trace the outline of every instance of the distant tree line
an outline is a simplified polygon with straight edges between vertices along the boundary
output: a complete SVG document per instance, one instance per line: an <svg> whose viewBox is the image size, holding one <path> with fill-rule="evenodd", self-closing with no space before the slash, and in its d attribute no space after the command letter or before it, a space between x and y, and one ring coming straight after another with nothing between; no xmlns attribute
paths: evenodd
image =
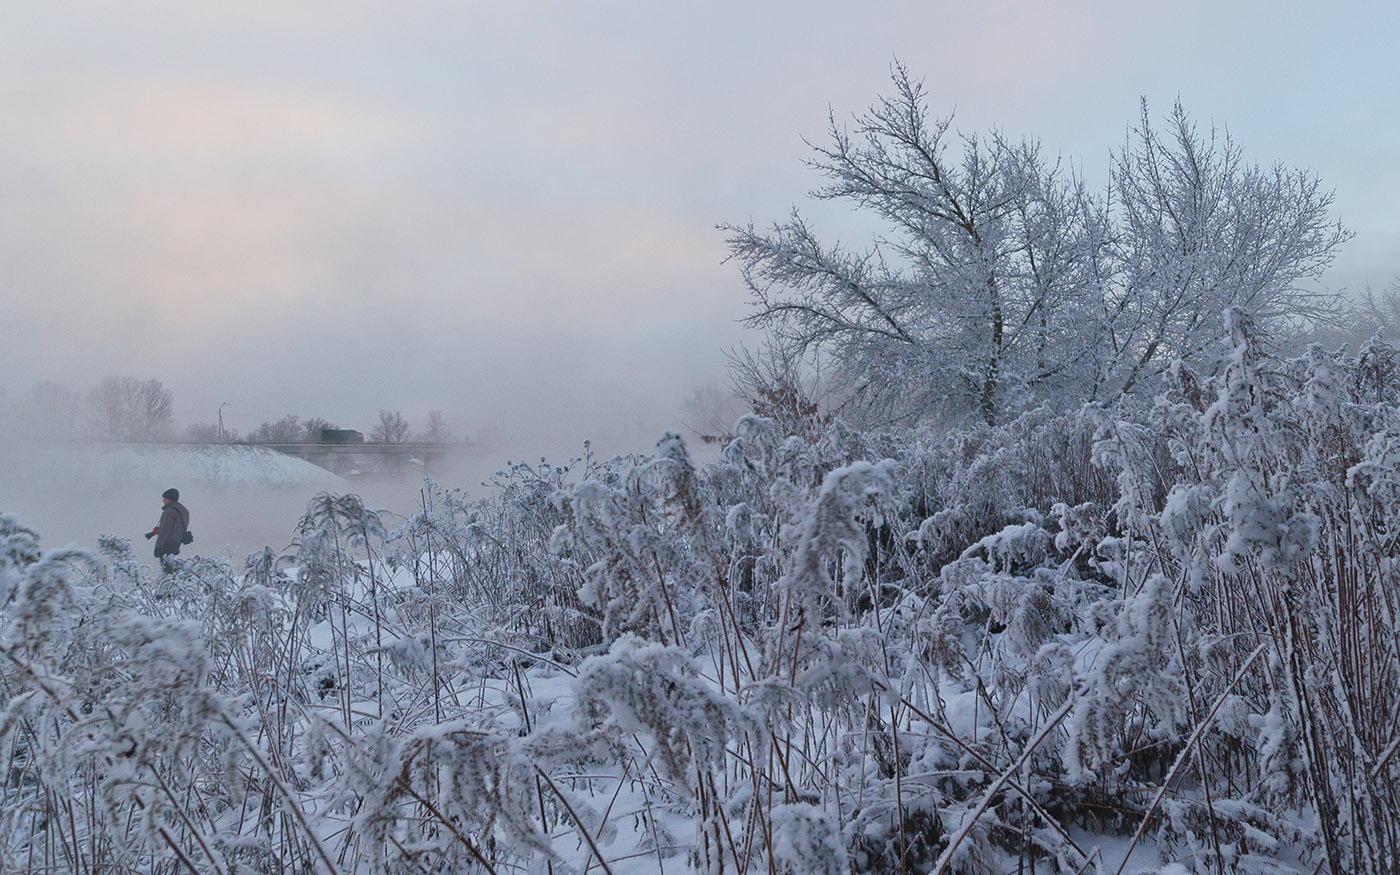
<svg viewBox="0 0 1400 875"><path fill-rule="evenodd" d="M413 440L428 442L446 442L454 439L443 411L436 409L429 411L422 429L415 432L409 421L401 412L379 409L377 421L367 436L368 441L379 443L401 443ZM246 443L296 443L321 441L323 429L339 429L337 425L319 417L311 417L301 421L296 414L289 414L274 422L264 422L246 436Z"/></svg>
<svg viewBox="0 0 1400 875"><path fill-rule="evenodd" d="M339 427L323 417L289 413L274 421L264 421L245 435L219 422L190 424L177 430L173 394L159 379L142 379L126 376L108 376L84 394L52 381L39 381L9 404L0 392L0 437L45 440L86 440L141 442L183 441L201 443L238 442L257 444L320 442L323 430ZM377 421L367 436L370 441L394 443L407 441L446 442L455 439L443 412L437 408L429 411L422 428L416 432L402 412L380 409Z"/></svg>
<svg viewBox="0 0 1400 875"><path fill-rule="evenodd" d="M415 440L430 442L446 442L454 439L442 410L429 410L422 430L415 431L409 421L401 412L379 409L377 421L366 436L369 441L379 443L399 443ZM257 444L309 443L321 442L325 429L338 429L342 427L316 415L302 420L297 414L290 413L275 421L265 421L242 438L243 442ZM187 439L198 440L209 434L217 441L218 425L205 425L190 426L186 431ZM235 433L230 437L226 429L225 440L239 440Z"/></svg>
<svg viewBox="0 0 1400 875"><path fill-rule="evenodd" d="M153 441L172 440L175 436L173 394L159 380L110 375L103 379L84 395L52 381L40 381L11 405L0 407L4 412L2 432L8 437L26 437L44 439L91 439L125 441Z"/></svg>

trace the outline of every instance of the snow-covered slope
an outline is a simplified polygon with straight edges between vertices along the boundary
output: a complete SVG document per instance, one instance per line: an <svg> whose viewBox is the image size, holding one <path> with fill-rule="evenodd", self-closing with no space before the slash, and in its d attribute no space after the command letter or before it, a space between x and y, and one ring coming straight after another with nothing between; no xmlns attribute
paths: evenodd
<svg viewBox="0 0 1400 875"><path fill-rule="evenodd" d="M342 477L304 460L261 447L238 445L153 445L107 444L103 445L34 445L9 448L0 462L0 476L8 470L21 481L25 472L44 471L48 477L85 486L88 490L151 482L174 483L190 486L254 486L342 488L346 482Z"/></svg>

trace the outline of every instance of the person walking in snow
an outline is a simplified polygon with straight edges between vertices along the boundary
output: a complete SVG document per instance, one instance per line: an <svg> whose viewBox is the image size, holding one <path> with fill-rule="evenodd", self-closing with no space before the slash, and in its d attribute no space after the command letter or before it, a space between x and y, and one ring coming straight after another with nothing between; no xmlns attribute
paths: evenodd
<svg viewBox="0 0 1400 875"><path fill-rule="evenodd" d="M193 541L187 535L189 531L189 511L179 501L179 491L171 487L162 494L163 504L159 524L144 536L148 539L155 537L154 555L157 560L163 560L164 557L178 555L181 545Z"/></svg>

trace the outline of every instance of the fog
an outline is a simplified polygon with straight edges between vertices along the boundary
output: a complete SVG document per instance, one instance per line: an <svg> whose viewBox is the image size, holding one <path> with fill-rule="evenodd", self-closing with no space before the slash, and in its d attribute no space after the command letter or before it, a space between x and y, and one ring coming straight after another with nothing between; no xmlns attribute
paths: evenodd
<svg viewBox="0 0 1400 875"><path fill-rule="evenodd" d="M843 208L809 204L805 196L821 179L802 164L833 120L841 125L885 90L893 58L927 81L933 112L955 114L959 130L1035 137L1096 186L1145 97L1158 115L1179 98L1196 119L1228 129L1252 161L1306 167L1336 192L1334 214L1356 232L1325 279L1330 289L1382 288L1399 270L1400 108L1389 39L1400 12L1395 4L1352 15L1302 2L1258 8L1196 0L1148 8L1091 0L1067 3L897 4L856 20L838 3L584 4L306 3L275 11L250 5L140 3L25 4L7 12L0 45L0 412L43 380L83 393L107 375L160 379L174 394L177 428L218 418L243 433L291 413L369 432L380 409L400 411L418 428L430 409L442 410L455 434L484 446L481 468L440 479L470 489L509 459L566 458L591 439L600 452L642 450L685 420L682 403L693 387L724 382L724 350L745 342L746 291L716 225L775 222L799 202L822 236L862 246L870 231ZM21 513L51 544L149 528L164 481L109 488L57 487L60 472L27 470L0 486L0 511ZM284 542L307 495L226 487L205 496L188 487L200 548ZM355 483L371 502L399 508L414 496L414 482Z"/></svg>
<svg viewBox="0 0 1400 875"><path fill-rule="evenodd" d="M296 522L317 490L295 487L215 486L182 488L182 502L191 510L191 530L197 535L195 544L182 548L182 555L223 555L240 565L247 554L268 545L279 551L286 550L295 535ZM137 556L151 562L151 542L141 539L160 519L162 488L153 488L156 484L134 484L90 494L70 495L67 500L38 489L20 491L5 509L39 534L45 550L71 545L87 549L95 548L98 535L109 534L132 540ZM378 486L365 490L368 504L388 499L402 507L409 491L405 484L396 484L395 495L376 498Z"/></svg>
<svg viewBox="0 0 1400 875"><path fill-rule="evenodd" d="M269 546L281 552L291 546L297 524L312 497L323 490L357 493L371 509L382 510L386 528L392 531L418 508L427 479L443 489L458 489L475 499L486 495L490 487L483 485L510 462L481 447L433 462L428 468L405 462L399 472L337 479L304 461L288 459L317 482L278 485L257 477L256 468L246 482L225 482L181 476L179 460L169 460L175 449L145 448L140 465L98 449L79 444L49 445L21 442L6 447L0 455L0 512L11 514L39 534L45 550L71 545L92 550L102 534L131 539L138 556L150 560L152 546L141 537L159 522L162 492L172 486L180 490L182 502L190 511L195 544L182 550L182 555L222 555L240 566L247 553ZM566 454L550 460L561 464L572 458Z"/></svg>
<svg viewBox="0 0 1400 875"><path fill-rule="evenodd" d="M349 446L337 458L321 459L328 467L254 443L203 443L125 439L113 434L99 441L83 436L94 424L83 416L90 405L77 394L45 387L8 406L0 407L0 471L0 513L10 513L39 533L45 546L93 548L102 534L132 539L139 557L151 553L139 538L159 520L161 492L175 486L190 512L197 543L184 554L222 555L239 564L248 553L269 546L281 552L292 544L297 523L313 496L322 491L358 494L369 508L381 511L387 529L391 532L418 509L429 486L464 493L470 500L486 497L514 465L568 465L589 455L599 458L648 452L666 431L679 430L689 439L697 459L713 458L716 451L683 424L664 427L629 418L617 432L571 434L563 427L551 435L527 439L486 428L471 440L448 434L437 452L423 458L357 453ZM689 398L687 419L711 429L732 421L739 411L733 399L712 385L701 403ZM132 422L120 421L114 427L134 428Z"/></svg>

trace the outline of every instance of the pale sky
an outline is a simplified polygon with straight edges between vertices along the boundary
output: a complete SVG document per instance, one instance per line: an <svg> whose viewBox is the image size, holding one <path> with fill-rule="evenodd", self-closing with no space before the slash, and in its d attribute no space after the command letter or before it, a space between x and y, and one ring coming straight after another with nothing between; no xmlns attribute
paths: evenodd
<svg viewBox="0 0 1400 875"><path fill-rule="evenodd" d="M1383 288L1400 270L1400 3L1162 2L638 2L44 2L0 0L0 383L10 401L44 378L84 392L106 374L161 378L174 392L179 422L212 421L222 401L229 424L245 431L290 412L369 431L379 408L402 410L417 426L431 407L443 409L459 436L495 428L518 457L570 447L643 421L642 447L678 421L680 403L694 384L724 381L724 350L740 342L746 294L716 224L779 220L821 180L803 166L807 140L823 140L829 108L845 120L887 91L893 58L926 80L934 113L955 112L958 129L1034 136L1099 180L1145 96L1159 119L1178 97L1197 120L1227 128L1253 161L1307 167L1336 192L1335 215L1355 232L1326 281L1333 289Z"/></svg>

